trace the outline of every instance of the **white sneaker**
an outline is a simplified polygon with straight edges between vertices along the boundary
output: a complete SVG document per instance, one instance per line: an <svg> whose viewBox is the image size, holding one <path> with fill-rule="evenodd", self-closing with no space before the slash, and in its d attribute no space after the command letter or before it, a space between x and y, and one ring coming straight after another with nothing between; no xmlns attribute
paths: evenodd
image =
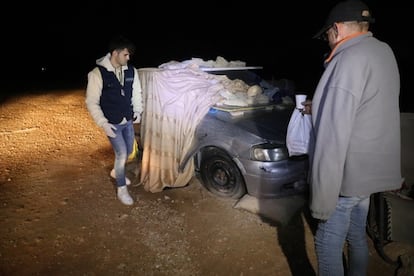
<svg viewBox="0 0 414 276"><path fill-rule="evenodd" d="M115 179L116 177L115 173L115 169L112 169L110 173L110 176ZM125 176L126 185L130 185L131 183L130 179L126 177Z"/></svg>
<svg viewBox="0 0 414 276"><path fill-rule="evenodd" d="M133 204L133 200L129 193L127 188L126 186L122 186L117 188L117 196L120 201L125 205L131 205Z"/></svg>

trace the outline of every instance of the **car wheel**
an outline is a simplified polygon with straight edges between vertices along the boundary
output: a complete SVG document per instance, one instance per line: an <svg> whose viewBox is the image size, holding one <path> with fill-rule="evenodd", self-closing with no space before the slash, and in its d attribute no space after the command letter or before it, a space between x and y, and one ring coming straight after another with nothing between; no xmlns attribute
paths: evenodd
<svg viewBox="0 0 414 276"><path fill-rule="evenodd" d="M209 191L214 194L221 197L228 197L238 199L246 193L246 187L242 176L239 169L233 160L226 153L221 150L215 149L204 150L202 154L200 165L200 173L202 185Z"/></svg>

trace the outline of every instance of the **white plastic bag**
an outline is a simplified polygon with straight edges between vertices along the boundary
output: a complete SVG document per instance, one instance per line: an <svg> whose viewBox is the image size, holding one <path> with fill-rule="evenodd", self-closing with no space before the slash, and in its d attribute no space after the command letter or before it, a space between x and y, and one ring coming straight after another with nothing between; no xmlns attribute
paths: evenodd
<svg viewBox="0 0 414 276"><path fill-rule="evenodd" d="M312 128L311 115L306 114L302 114L301 111L295 108L291 116L287 130L286 143L290 156L308 154L309 148L309 142Z"/></svg>

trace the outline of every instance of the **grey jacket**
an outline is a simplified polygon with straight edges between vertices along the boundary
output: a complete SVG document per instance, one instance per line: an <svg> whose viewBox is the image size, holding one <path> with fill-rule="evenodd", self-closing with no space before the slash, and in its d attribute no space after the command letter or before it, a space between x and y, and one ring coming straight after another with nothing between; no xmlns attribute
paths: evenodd
<svg viewBox="0 0 414 276"><path fill-rule="evenodd" d="M399 100L400 82L398 66L394 55L390 47L386 44L373 37L371 31L345 41L336 47L331 54L331 59L325 63L326 68L318 84L312 102L312 118L314 130L310 148L311 169L310 176L311 193L310 198L310 206L312 214L315 218L324 220L328 218L334 210L339 196L365 196L377 192L398 189L401 185L400 142L400 121Z"/></svg>

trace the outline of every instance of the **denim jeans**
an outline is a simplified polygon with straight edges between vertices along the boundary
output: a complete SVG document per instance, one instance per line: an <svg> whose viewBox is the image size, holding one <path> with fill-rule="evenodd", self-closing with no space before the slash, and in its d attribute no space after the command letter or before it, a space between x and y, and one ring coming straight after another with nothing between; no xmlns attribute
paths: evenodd
<svg viewBox="0 0 414 276"><path fill-rule="evenodd" d="M369 196L362 196L360 197L339 197L335 211L328 220L319 222L315 237L315 246L318 262L318 275L323 276L327 275L338 276L344 275L343 250L346 241L348 250L347 259L347 276L363 276L367 274L368 261L369 255L366 232L366 227L370 198Z"/></svg>
<svg viewBox="0 0 414 276"><path fill-rule="evenodd" d="M132 120L124 124L113 124L116 128L115 132L116 136L115 138L108 137L114 151L115 155L114 167L115 171L116 179L117 186L120 187L126 185L125 176L125 165L129 155L132 153L135 136L135 133Z"/></svg>

